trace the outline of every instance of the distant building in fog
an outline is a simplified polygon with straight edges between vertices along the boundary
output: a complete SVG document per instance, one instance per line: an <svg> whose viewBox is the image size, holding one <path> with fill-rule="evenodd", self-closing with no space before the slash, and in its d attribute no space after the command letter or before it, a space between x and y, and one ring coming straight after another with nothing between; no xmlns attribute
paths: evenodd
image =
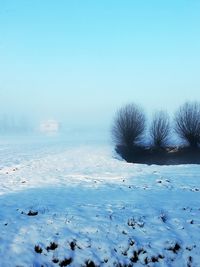
<svg viewBox="0 0 200 267"><path fill-rule="evenodd" d="M58 132L60 128L60 127L59 123L55 120L46 120L48 121L44 121L40 123L40 131L46 133L51 133Z"/></svg>

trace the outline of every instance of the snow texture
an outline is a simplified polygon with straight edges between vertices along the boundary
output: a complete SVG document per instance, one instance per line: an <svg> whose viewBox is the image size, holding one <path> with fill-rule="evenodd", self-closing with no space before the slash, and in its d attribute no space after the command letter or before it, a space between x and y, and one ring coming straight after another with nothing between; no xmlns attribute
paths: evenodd
<svg viewBox="0 0 200 267"><path fill-rule="evenodd" d="M40 143L35 142L30 145L27 141L16 143L9 143L1 144L0 153L1 160L0 167L0 267L17 267L64 266L170 266L184 267L200 266L200 166L196 165L162 166L151 166L127 163L116 156L109 145L77 145Z"/></svg>

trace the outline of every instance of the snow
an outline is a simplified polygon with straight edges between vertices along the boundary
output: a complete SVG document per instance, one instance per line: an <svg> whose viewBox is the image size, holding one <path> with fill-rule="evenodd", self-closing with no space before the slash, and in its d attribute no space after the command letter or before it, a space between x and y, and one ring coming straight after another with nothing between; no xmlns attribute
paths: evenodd
<svg viewBox="0 0 200 267"><path fill-rule="evenodd" d="M199 266L200 248L200 166L196 165L162 166L133 164L127 163L115 155L111 146L107 144L73 144L55 139L54 141L45 140L35 141L22 138L19 142L2 141L0 151L0 267L27 266L93 266L92 262L98 266L190 266Z"/></svg>

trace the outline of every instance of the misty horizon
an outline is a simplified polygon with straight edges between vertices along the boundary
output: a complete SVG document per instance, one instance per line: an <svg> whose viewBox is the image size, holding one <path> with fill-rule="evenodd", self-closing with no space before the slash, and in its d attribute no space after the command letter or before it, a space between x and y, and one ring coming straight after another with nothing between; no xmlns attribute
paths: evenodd
<svg viewBox="0 0 200 267"><path fill-rule="evenodd" d="M185 101L195 100L200 101L200 82L198 73L200 58L199 50L200 42L199 31L200 27L199 12L200 5L198 1L169 1L165 3L157 0L141 2L124 1L123 6L119 1L81 2L77 5L74 1L45 1L40 2L20 0L20 1L5 1L1 2L0 21L0 114L16 118L27 117L30 122L53 119L66 123L70 127L87 125L92 126L108 127L116 110L125 104L133 102L143 106L148 114L160 109L166 110L171 114Z"/></svg>

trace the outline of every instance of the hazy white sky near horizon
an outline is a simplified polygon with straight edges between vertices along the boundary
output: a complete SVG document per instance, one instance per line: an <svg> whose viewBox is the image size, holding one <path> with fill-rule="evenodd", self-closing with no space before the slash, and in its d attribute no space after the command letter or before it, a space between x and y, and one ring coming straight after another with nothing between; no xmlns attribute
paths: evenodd
<svg viewBox="0 0 200 267"><path fill-rule="evenodd" d="M149 112L162 108L171 111L186 100L200 100L200 80L199 76L200 64L200 1L194 0L163 0L134 0L103 0L99 1L87 0L83 1L79 0L60 1L50 0L17 0L0 0L0 113L21 114L33 115L46 118L53 117L70 121L79 124L95 123L108 124L116 109L127 102L136 102L142 105Z"/></svg>

